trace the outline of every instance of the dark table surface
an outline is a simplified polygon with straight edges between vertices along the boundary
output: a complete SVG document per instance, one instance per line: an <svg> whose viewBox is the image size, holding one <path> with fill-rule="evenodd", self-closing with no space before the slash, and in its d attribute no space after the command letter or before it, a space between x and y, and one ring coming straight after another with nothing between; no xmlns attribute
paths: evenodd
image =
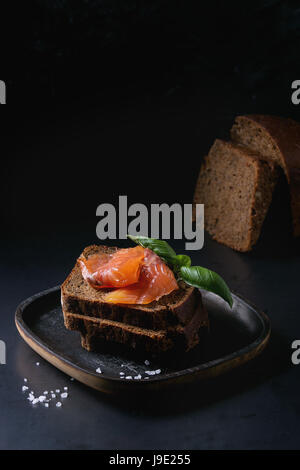
<svg viewBox="0 0 300 470"><path fill-rule="evenodd" d="M1 254L1 283L2 311L0 338L7 344L7 364L0 366L1 381L0 386L0 445L2 449L256 449L277 449L300 448L300 409L299 402L300 368L291 364L291 343L300 336L299 297L298 293L300 260L297 244L292 244L275 252L272 240L263 241L251 254L237 253L206 238L204 250L192 254L194 262L208 266L222 274L233 289L267 312L272 322L272 338L264 354L250 364L210 382L151 396L115 397L106 396L70 379L38 356L20 339L14 324L14 312L19 302L37 292L58 284L63 281L82 247L94 241L78 233L76 241L60 236L60 240L32 240L6 247ZM29 389L49 390L68 386L70 395L61 408L32 407L21 390L24 377L28 378ZM183 242L177 242L176 249L183 251Z"/></svg>

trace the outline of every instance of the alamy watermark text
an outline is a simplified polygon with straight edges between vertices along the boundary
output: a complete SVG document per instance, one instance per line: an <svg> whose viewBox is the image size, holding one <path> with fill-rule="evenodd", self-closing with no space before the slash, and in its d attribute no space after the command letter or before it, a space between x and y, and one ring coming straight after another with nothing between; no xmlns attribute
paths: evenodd
<svg viewBox="0 0 300 470"><path fill-rule="evenodd" d="M198 250L202 249L204 242L204 204L196 204L193 209L193 204L185 204L173 203L171 206L165 203L159 204L151 204L149 209L145 204L135 203L128 207L127 196L123 195L119 197L119 204L117 209L113 204L107 203L100 204L97 208L96 215L101 218L96 227L96 232L97 236L100 240L111 239L126 239L128 234L136 236L140 235L166 239L184 239L188 240L185 244L185 250ZM193 229L193 216L194 214L195 225Z"/></svg>

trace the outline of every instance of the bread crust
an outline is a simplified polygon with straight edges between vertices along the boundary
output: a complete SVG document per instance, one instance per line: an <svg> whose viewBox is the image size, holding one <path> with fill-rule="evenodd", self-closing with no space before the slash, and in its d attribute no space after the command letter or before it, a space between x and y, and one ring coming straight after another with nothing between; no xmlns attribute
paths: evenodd
<svg viewBox="0 0 300 470"><path fill-rule="evenodd" d="M293 220L293 231L295 236L300 236L300 124L292 120L275 116L252 114L254 115L239 116L236 118L235 123L231 130L231 139L253 149L251 142L244 142L238 130L239 126L253 125L257 127L258 131L269 138L270 142L273 146L273 151L278 154L277 162L282 168L287 178L290 189L291 209ZM272 157L272 155L261 149L261 153L262 157Z"/></svg>
<svg viewBox="0 0 300 470"><path fill-rule="evenodd" d="M198 344L200 337L200 330L202 335L204 331L208 331L209 324L206 310L203 306L200 292L199 292L197 308L194 310L192 318L187 325L182 325L178 324L161 330L153 330L139 327L107 319L90 317L63 310L64 318L64 322L67 329L78 331L81 333L83 347L90 351L95 351L101 348L104 341L122 344L129 346L133 349L138 349L146 352L159 353L167 352L173 349L187 351L191 349Z"/></svg>

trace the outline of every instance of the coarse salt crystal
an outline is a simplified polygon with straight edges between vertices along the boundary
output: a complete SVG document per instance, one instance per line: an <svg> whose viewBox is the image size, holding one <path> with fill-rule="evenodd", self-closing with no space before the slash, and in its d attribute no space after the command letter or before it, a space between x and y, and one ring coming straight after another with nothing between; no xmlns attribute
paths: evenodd
<svg viewBox="0 0 300 470"><path fill-rule="evenodd" d="M144 362L146 366L149 366L150 365L150 361L149 360L145 360Z"/></svg>
<svg viewBox="0 0 300 470"><path fill-rule="evenodd" d="M53 392L51 395L52 398L56 398L56 396Z"/></svg>
<svg viewBox="0 0 300 470"><path fill-rule="evenodd" d="M71 376L70 381L74 381L74 378L72 377Z"/></svg>
<svg viewBox="0 0 300 470"><path fill-rule="evenodd" d="M156 374L160 374L161 373L161 369L157 369L155 372Z"/></svg>
<svg viewBox="0 0 300 470"><path fill-rule="evenodd" d="M28 397L29 402L30 401L33 401L34 400L34 396L30 393Z"/></svg>
<svg viewBox="0 0 300 470"><path fill-rule="evenodd" d="M144 372L148 375L155 375L156 372L154 371L146 371Z"/></svg>
<svg viewBox="0 0 300 470"><path fill-rule="evenodd" d="M120 372L121 377L122 376L126 374L124 372Z"/></svg>
<svg viewBox="0 0 300 470"><path fill-rule="evenodd" d="M39 366L41 364L38 362L36 362L36 365Z"/></svg>
<svg viewBox="0 0 300 470"><path fill-rule="evenodd" d="M36 398L32 401L32 404L35 404L39 402L39 400L40 399Z"/></svg>
<svg viewBox="0 0 300 470"><path fill-rule="evenodd" d="M66 393L62 393L61 396L61 398L67 398L68 397L68 393L64 392Z"/></svg>
<svg viewBox="0 0 300 470"><path fill-rule="evenodd" d="M101 369L100 368L100 367L96 369L96 372L100 374L102 373Z"/></svg>
<svg viewBox="0 0 300 470"><path fill-rule="evenodd" d="M27 378L24 378L24 381L25 383L29 381L28 380Z"/></svg>
<svg viewBox="0 0 300 470"><path fill-rule="evenodd" d="M126 376L125 378L129 380L133 379L132 378L132 376Z"/></svg>
<svg viewBox="0 0 300 470"><path fill-rule="evenodd" d="M26 386L22 386L22 390L23 392L29 389L28 388L27 386Z"/></svg>
<svg viewBox="0 0 300 470"><path fill-rule="evenodd" d="M68 390L68 387L64 387L64 390Z"/></svg>
<svg viewBox="0 0 300 470"><path fill-rule="evenodd" d="M148 377L144 377L145 380L148 380L150 378Z"/></svg>
<svg viewBox="0 0 300 470"><path fill-rule="evenodd" d="M60 393L60 389L56 389L55 391L56 393Z"/></svg>
<svg viewBox="0 0 300 470"><path fill-rule="evenodd" d="M48 391L44 391L43 393L44 395L48 395Z"/></svg>
<svg viewBox="0 0 300 470"><path fill-rule="evenodd" d="M61 402L57 402L56 405L56 407L61 407L62 405L62 403Z"/></svg>
<svg viewBox="0 0 300 470"><path fill-rule="evenodd" d="M49 403L45 403L45 407L48 408L49 407Z"/></svg>
<svg viewBox="0 0 300 470"><path fill-rule="evenodd" d="M141 374L139 374L133 378L136 380L138 380L142 378Z"/></svg>
<svg viewBox="0 0 300 470"><path fill-rule="evenodd" d="M46 400L46 396L42 395L38 398L40 402L44 402Z"/></svg>

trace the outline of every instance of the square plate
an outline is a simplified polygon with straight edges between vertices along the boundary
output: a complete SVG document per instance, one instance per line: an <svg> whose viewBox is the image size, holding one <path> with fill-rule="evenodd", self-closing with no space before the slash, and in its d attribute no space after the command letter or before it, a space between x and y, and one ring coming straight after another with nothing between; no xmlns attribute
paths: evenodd
<svg viewBox="0 0 300 470"><path fill-rule="evenodd" d="M109 346L99 353L88 352L81 347L79 333L65 329L60 301L60 287L58 286L29 297L18 306L15 317L16 325L20 334L29 346L46 360L62 371L89 386L106 393L116 393L141 389L149 391L159 389L177 384L206 379L226 372L253 359L265 348L270 335L270 322L267 316L237 294L233 294L234 303L231 310L220 297L206 291L201 291L204 304L208 312L210 323L210 331L204 342L189 353L164 361L149 357L137 357L137 353ZM149 371L161 371L151 376ZM144 360L149 360L150 364L146 365ZM95 371L101 368L101 374Z"/></svg>

